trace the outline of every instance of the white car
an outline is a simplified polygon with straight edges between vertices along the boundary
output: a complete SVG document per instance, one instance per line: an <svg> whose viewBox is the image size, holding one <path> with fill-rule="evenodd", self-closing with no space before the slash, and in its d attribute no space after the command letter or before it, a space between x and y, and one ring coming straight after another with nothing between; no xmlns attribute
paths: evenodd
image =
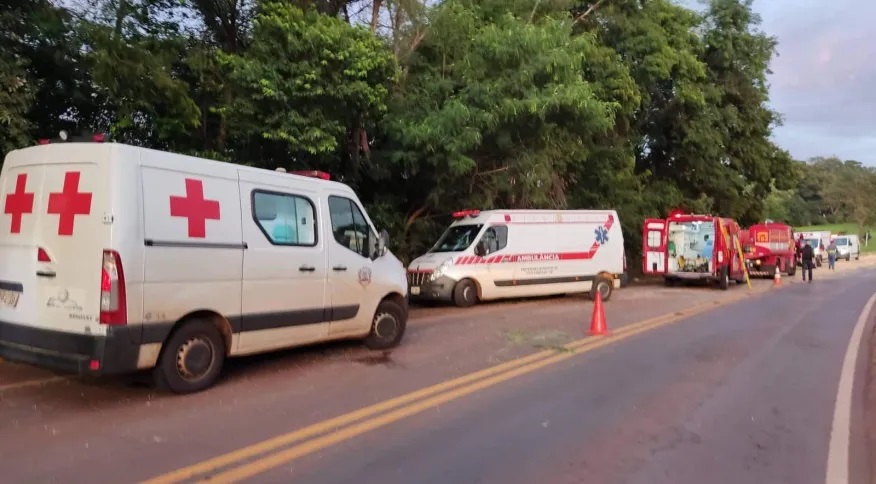
<svg viewBox="0 0 876 484"><path fill-rule="evenodd" d="M857 261L860 257L860 243L857 235L838 235L834 240L837 250L837 259L844 259L849 262L853 258Z"/></svg>

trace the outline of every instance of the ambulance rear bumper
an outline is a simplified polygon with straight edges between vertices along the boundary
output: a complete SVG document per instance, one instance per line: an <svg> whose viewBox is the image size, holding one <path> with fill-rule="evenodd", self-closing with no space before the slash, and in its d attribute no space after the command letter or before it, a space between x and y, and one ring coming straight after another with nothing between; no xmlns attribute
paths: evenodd
<svg viewBox="0 0 876 484"><path fill-rule="evenodd" d="M138 339L142 330L142 326L121 326L109 328L107 335L103 336L71 333L27 326L0 321L0 358L13 362L22 363L53 370L81 375L105 375L129 373L137 370L137 362L139 354L139 344L135 343L134 334Z"/></svg>

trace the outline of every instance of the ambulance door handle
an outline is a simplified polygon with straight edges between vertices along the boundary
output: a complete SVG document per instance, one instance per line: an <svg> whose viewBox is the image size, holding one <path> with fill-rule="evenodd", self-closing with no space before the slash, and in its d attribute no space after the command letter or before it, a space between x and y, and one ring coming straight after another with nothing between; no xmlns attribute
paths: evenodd
<svg viewBox="0 0 876 484"><path fill-rule="evenodd" d="M311 266L300 266L299 269L299 271L304 272L313 272L316 270L315 267Z"/></svg>
<svg viewBox="0 0 876 484"><path fill-rule="evenodd" d="M36 275L40 277L45 277L52 278L56 277L56 272L52 271L38 271L37 270Z"/></svg>
<svg viewBox="0 0 876 484"><path fill-rule="evenodd" d="M347 269L347 267L343 266L334 266L333 269L335 271L346 271Z"/></svg>

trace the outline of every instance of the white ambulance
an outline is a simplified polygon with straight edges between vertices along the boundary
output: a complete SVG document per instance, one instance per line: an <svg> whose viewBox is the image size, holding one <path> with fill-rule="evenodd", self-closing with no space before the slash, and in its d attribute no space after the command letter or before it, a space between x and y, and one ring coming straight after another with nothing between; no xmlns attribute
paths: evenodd
<svg viewBox="0 0 876 484"><path fill-rule="evenodd" d="M800 232L797 237L802 237L805 243L806 243L813 247L816 267L821 267L827 258L826 250L830 243L832 235L830 231L813 231L809 232Z"/></svg>
<svg viewBox="0 0 876 484"><path fill-rule="evenodd" d="M353 190L317 171L308 176L264 170L112 143L49 143L11 152L3 163L0 185L0 358L83 374L118 374L153 368L158 384L176 393L204 390L216 381L226 358L342 338L363 338L370 348L390 348L400 343L407 323L406 279L403 264L386 249L386 233L378 234Z"/></svg>
<svg viewBox="0 0 876 484"><path fill-rule="evenodd" d="M452 301L459 307L473 306L478 301L584 292L590 291L594 297L598 290L604 300L608 300L614 288L620 288L625 275L624 241L616 211L576 210L559 211L545 210L465 210L453 214L455 220L429 251L411 262L408 267L408 282L411 301Z"/></svg>

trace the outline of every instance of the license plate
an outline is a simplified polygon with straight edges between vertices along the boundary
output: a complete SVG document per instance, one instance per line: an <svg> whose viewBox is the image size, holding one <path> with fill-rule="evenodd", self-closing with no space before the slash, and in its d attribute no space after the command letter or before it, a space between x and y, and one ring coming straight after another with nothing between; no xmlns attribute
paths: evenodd
<svg viewBox="0 0 876 484"><path fill-rule="evenodd" d="M21 293L16 291L0 290L0 306L4 306L14 308L17 306L19 299Z"/></svg>
<svg viewBox="0 0 876 484"><path fill-rule="evenodd" d="M420 293L420 287L411 287L410 290L411 294L414 295L419 295Z"/></svg>

